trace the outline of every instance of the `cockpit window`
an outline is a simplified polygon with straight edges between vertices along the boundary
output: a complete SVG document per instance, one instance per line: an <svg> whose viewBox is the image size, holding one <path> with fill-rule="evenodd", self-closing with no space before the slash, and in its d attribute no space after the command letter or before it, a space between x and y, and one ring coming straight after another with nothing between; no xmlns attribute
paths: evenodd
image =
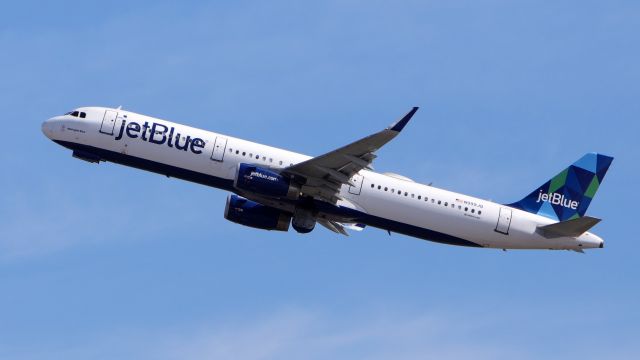
<svg viewBox="0 0 640 360"><path fill-rule="evenodd" d="M76 117L85 118L86 118L86 114L85 112L73 111L72 112L68 112L63 115L68 115Z"/></svg>

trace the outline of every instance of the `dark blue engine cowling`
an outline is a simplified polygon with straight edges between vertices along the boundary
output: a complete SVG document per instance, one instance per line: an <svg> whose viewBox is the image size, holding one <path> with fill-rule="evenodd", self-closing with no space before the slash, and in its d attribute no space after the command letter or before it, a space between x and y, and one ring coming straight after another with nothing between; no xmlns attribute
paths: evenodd
<svg viewBox="0 0 640 360"><path fill-rule="evenodd" d="M237 169L234 185L238 189L269 197L285 198L293 200L299 199L300 189L297 185L292 183L291 179L273 171L250 164L240 163Z"/></svg>
<svg viewBox="0 0 640 360"><path fill-rule="evenodd" d="M291 215L277 209L260 204L236 195L229 195L226 203L224 217L228 220L243 225L256 228L268 230L288 231Z"/></svg>

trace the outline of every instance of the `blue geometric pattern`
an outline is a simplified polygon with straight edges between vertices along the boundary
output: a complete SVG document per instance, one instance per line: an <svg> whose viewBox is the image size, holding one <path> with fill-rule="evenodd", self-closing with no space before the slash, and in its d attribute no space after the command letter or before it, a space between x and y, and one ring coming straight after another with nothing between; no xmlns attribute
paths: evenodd
<svg viewBox="0 0 640 360"><path fill-rule="evenodd" d="M553 178L542 185L522 200L508 205L512 207L551 218L555 220L562 221L578 218L584 215L605 175L613 159L612 157L595 153L588 153Z"/></svg>

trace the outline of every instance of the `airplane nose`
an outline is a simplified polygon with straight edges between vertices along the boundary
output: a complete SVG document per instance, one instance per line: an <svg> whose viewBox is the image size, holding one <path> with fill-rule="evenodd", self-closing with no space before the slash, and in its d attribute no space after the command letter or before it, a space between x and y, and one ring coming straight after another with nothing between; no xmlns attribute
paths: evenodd
<svg viewBox="0 0 640 360"><path fill-rule="evenodd" d="M55 128L56 123L59 123L59 119L55 117L44 121L41 126L41 129L44 135L48 138L53 140L53 138L55 134L54 128Z"/></svg>
<svg viewBox="0 0 640 360"><path fill-rule="evenodd" d="M44 135L48 137L49 138L51 138L51 123L50 119L45 121L42 124L41 129Z"/></svg>

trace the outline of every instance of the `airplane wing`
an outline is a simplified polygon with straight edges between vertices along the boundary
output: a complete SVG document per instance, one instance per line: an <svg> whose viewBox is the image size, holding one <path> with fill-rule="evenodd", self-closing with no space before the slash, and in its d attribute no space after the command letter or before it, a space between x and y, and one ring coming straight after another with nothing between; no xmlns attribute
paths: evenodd
<svg viewBox="0 0 640 360"><path fill-rule="evenodd" d="M370 165L376 157L375 152L399 134L419 108L415 107L399 120L383 130L335 150L283 169L282 173L287 173L304 179L304 184L301 189L302 193L334 204L341 199L339 195L340 189L343 184L352 185L352 177L363 169L371 169Z"/></svg>

